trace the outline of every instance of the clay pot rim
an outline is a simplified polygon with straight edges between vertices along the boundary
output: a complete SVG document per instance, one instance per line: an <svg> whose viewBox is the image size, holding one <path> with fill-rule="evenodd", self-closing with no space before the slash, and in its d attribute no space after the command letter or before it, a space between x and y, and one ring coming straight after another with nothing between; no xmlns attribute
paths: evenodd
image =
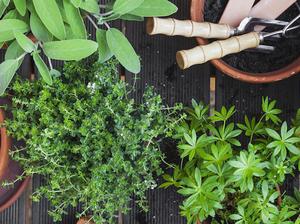
<svg viewBox="0 0 300 224"><path fill-rule="evenodd" d="M1 136L1 140L0 145L1 143L0 154L0 179L2 179L4 172L4 171L7 167L9 159L9 150L11 145L11 141L7 134L6 128L5 127L1 127L1 131L0 132ZM5 117L5 114L3 110L1 108L0 110L0 124L2 125L4 121Z"/></svg>
<svg viewBox="0 0 300 224"><path fill-rule="evenodd" d="M212 60L212 64L219 70L224 73L232 77L241 81L252 83L268 83L278 81L295 75L300 72L300 56L294 62L283 68L275 71L264 73L251 73L242 71L235 68L231 66L224 61L220 59ZM191 5L190 12L192 21L201 22L205 20L203 15L204 9L204 4L205 0L191 0ZM197 42L201 45L209 43L207 39L201 38L196 38Z"/></svg>
<svg viewBox="0 0 300 224"><path fill-rule="evenodd" d="M30 177L26 177L22 182L18 189L15 192L7 201L0 205L0 212L1 212L8 208L17 201L22 194L25 190L29 183L31 178Z"/></svg>
<svg viewBox="0 0 300 224"><path fill-rule="evenodd" d="M6 129L5 127L1 127L1 139L0 158L0 180L2 179L4 172L7 167L9 159L9 150L11 145L11 141L8 135L7 134ZM3 204L0 205L0 212L1 212L9 207L19 198L26 188L29 183L30 179L30 177L28 177L23 180L21 184L12 196L6 200ZM5 118L5 114L3 110L1 108L0 110L0 124L2 124L3 123Z"/></svg>

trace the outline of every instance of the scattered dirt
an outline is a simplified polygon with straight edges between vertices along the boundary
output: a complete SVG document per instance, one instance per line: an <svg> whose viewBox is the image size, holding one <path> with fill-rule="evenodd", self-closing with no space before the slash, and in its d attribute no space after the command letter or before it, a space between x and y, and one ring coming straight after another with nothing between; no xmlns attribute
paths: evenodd
<svg viewBox="0 0 300 224"><path fill-rule="evenodd" d="M261 73L273 71L280 69L284 67L292 62L300 56L300 37L296 39L281 39L278 41L269 41L264 43L268 45L272 45L276 47L275 51L269 54L253 52L242 52L237 54L229 55L222 59L235 68L248 72L257 73ZM218 22L229 0L206 0L205 5L205 13L204 17L206 21L214 22ZM277 19L289 21L295 17L300 12L295 5L292 6Z"/></svg>

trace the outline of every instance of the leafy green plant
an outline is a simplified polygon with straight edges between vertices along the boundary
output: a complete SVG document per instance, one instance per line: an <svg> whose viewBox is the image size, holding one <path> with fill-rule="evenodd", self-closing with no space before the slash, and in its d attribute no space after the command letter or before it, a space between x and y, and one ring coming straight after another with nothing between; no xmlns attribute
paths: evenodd
<svg viewBox="0 0 300 224"><path fill-rule="evenodd" d="M94 53L98 49L100 62L105 62L114 55L125 68L131 72L136 73L140 73L140 61L138 56L128 40L121 31L110 26L109 22L119 19L126 20L143 21L144 17L157 16L166 16L172 14L177 11L177 7L167 0L112 0L104 5L95 0L0 0L0 49L5 43L8 47L5 56L5 61L0 64L0 96L4 93L25 56L31 54L38 69L45 82L52 85L52 76L58 72L52 66L51 60L61 60L66 61L79 60L87 57ZM90 23L96 30L97 34L96 41L88 40L89 35L86 28L85 21ZM41 51L47 56L50 69L48 68L40 55ZM35 41L32 41L29 37L30 34L35 36Z"/></svg>
<svg viewBox="0 0 300 224"><path fill-rule="evenodd" d="M245 124L236 124L231 121L235 111L234 107L227 109L223 106L220 112L216 111L209 117L207 108L202 103L198 104L194 99L192 103L193 108L186 108L186 119L175 127L176 132L173 137L178 140L178 148L179 154L182 159L181 165L172 166L174 170L173 175L164 175L165 182L160 186L165 188L173 185L178 189L178 193L186 197L181 207L181 214L187 218L189 224L193 224L198 221L211 220L211 223L241 224L282 223L288 224L300 222L299 217L300 212L299 191L295 189L294 198L281 191L281 186L284 182L287 175L293 175L296 170L295 164L299 163L300 155L300 127L300 110L293 122L293 127L289 127L287 122L282 122L279 115L282 111L276 108L276 101L271 101L263 96L262 101L262 114L258 119L245 117ZM242 145L238 138L243 136L246 143Z"/></svg>
<svg viewBox="0 0 300 224"><path fill-rule="evenodd" d="M115 216L118 211L126 213L133 193L135 194L139 205L145 210L145 191L156 186L155 176L161 173L160 163L163 155L159 148L159 144L161 140L177 121L171 116L180 108L180 104L174 108L167 108L163 106L160 96L153 93L151 88L146 90L142 103L138 104L129 98L129 86L119 79L115 60L110 60L104 64L96 63L91 59L83 61L67 63L64 68L63 75L53 79L53 85L49 86L41 80L31 82L16 79L11 88L14 93L11 110L14 118L6 122L9 133L15 138L26 143L24 148L17 148L12 154L13 158L22 164L24 171L24 176L38 174L45 176L45 184L33 193L33 200L39 200L42 196L46 196L54 208L50 213L56 220L60 220L66 209L70 205L75 206L81 203L84 211L80 215L92 215L92 219L98 224L115 223Z"/></svg>

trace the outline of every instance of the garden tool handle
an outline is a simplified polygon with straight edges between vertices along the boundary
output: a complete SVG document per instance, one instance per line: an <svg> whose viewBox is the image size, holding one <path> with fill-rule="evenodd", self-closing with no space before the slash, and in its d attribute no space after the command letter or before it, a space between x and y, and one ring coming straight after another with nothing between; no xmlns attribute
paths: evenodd
<svg viewBox="0 0 300 224"><path fill-rule="evenodd" d="M197 22L189 20L178 20L171 18L165 18L167 19L152 17L154 18L148 18L147 25L147 33L151 35L160 34L171 36L176 36L176 35L188 37L194 37L211 38L224 39L228 38L234 34L234 28L226 24L217 24L205 22Z"/></svg>
<svg viewBox="0 0 300 224"><path fill-rule="evenodd" d="M260 34L256 32L252 32L239 36L235 36L230 38L226 40L216 41L210 44L206 45L200 45L190 50L186 50L178 51L176 55L177 63L181 69L185 69L197 64L202 64L208 61L215 59L219 59L229 54L236 53L240 52L247 49L254 48L258 47L261 41Z"/></svg>

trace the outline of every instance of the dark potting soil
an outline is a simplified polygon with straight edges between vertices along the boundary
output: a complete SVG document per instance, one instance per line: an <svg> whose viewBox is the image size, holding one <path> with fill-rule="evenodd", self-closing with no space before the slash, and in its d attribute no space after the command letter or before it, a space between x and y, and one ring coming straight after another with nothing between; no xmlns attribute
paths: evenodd
<svg viewBox="0 0 300 224"><path fill-rule="evenodd" d="M232 66L243 71L254 73L261 73L273 71L280 69L291 63L300 56L300 36L295 39L287 39L283 38L277 41L267 41L263 44L276 46L276 51L267 54L263 53L251 52L243 52L226 56L222 59ZM205 2L204 17L205 21L208 21L216 23L219 21L226 6L229 0L206 0ZM296 5L293 5L278 18L278 19L286 21L290 21L300 13ZM269 27L268 29L263 31L268 31Z"/></svg>

